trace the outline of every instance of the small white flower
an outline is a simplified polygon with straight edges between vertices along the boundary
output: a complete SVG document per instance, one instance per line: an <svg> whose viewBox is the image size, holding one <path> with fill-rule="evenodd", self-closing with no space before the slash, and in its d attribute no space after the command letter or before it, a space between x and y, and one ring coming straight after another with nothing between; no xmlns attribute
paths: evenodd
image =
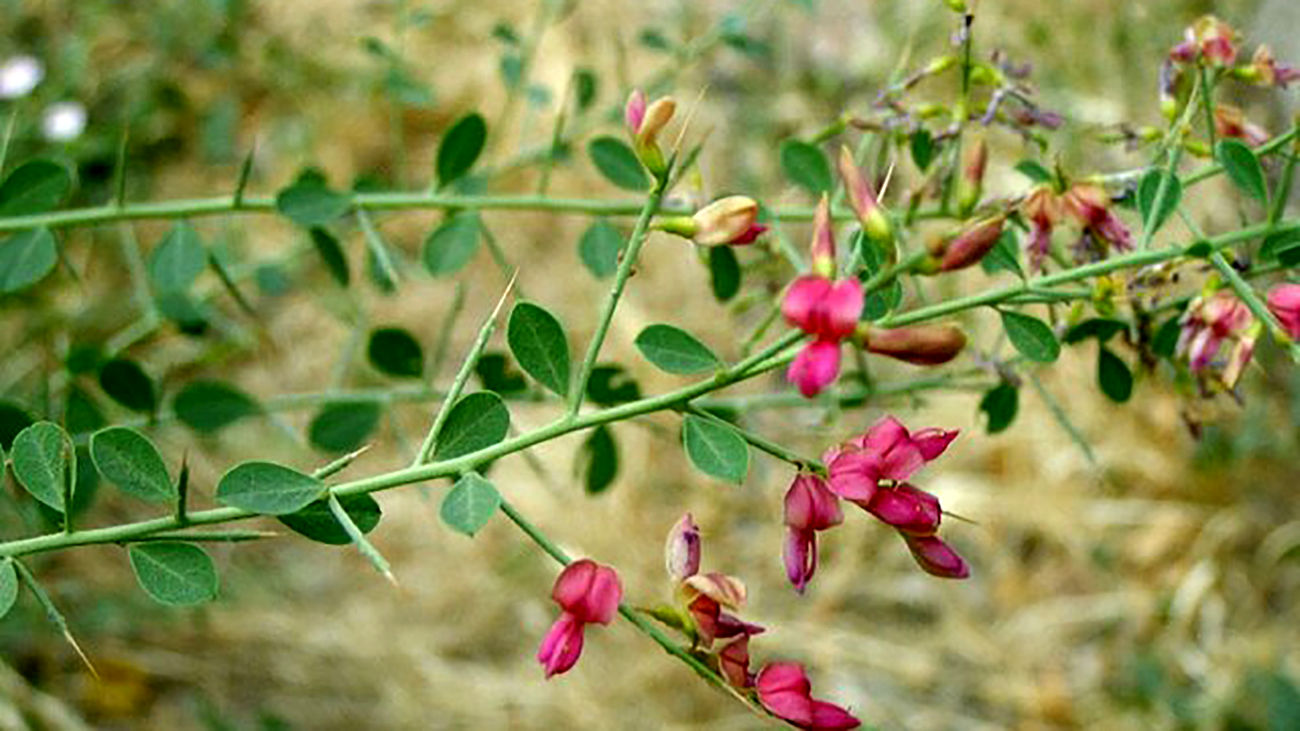
<svg viewBox="0 0 1300 731"><path fill-rule="evenodd" d="M14 99L23 97L30 93L40 82L44 75L44 70L39 60L31 56L21 55L8 58L0 67L0 99Z"/></svg>
<svg viewBox="0 0 1300 731"><path fill-rule="evenodd" d="M42 122L42 130L46 139L53 142L66 142L76 139L84 132L87 122L87 116L85 108L80 102L57 102L49 105L44 112Z"/></svg>

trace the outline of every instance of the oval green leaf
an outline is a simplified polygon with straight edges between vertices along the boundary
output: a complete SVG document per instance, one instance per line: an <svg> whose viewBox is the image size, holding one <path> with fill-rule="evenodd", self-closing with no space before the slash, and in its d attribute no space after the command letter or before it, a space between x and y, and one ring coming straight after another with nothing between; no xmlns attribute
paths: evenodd
<svg viewBox="0 0 1300 731"><path fill-rule="evenodd" d="M148 275L156 292L174 292L186 290L206 267L207 255L202 241L197 231L188 222L180 221L171 228L151 254L148 264Z"/></svg>
<svg viewBox="0 0 1300 731"><path fill-rule="evenodd" d="M1152 219L1152 212L1155 205L1155 201L1164 173L1158 170L1150 170L1142 178L1139 185L1137 197L1139 210L1144 224ZM1171 176L1167 185L1167 189L1160 208L1151 224L1152 231L1158 231L1164 223L1177 208L1181 200L1182 188L1181 183L1177 176Z"/></svg>
<svg viewBox="0 0 1300 731"><path fill-rule="evenodd" d="M475 111L457 120L447 132L440 144L437 153L436 169L439 185L444 186L461 177L470 170L479 157L484 147L488 127L483 117Z"/></svg>
<svg viewBox="0 0 1300 731"><path fill-rule="evenodd" d="M695 374L714 370L719 364L719 360L710 349L693 336L685 331L667 324L655 324L647 327L636 337L635 344L645 358L662 370L672 374L684 375Z"/></svg>
<svg viewBox="0 0 1300 731"><path fill-rule="evenodd" d="M127 427L111 427L95 433L90 439L90 454L95 466L103 477L131 495L152 502L167 502L176 499L177 490L171 481L164 461L151 441L143 435Z"/></svg>
<svg viewBox="0 0 1300 731"><path fill-rule="evenodd" d="M75 454L73 442L63 429L52 422L42 421L31 425L18 434L13 443L10 457L14 474L20 484L38 501L59 512L63 512L65 505L65 492L75 475Z"/></svg>
<svg viewBox="0 0 1300 731"><path fill-rule="evenodd" d="M240 419L258 414L262 409L252 397L224 382L209 380L196 380L186 384L174 399L172 408L178 418L190 428L202 433L214 433Z"/></svg>
<svg viewBox="0 0 1300 731"><path fill-rule="evenodd" d="M305 181L299 181L280 191L276 199L276 207L279 212L304 228L310 228L324 225L338 218L348 211L351 205L350 196L330 189L320 181L313 178Z"/></svg>
<svg viewBox="0 0 1300 731"><path fill-rule="evenodd" d="M550 312L539 306L528 302L520 302L512 309L507 326L507 342L521 368L545 387L561 396L566 396L569 390L570 370L570 355L566 335L560 322Z"/></svg>
<svg viewBox="0 0 1300 731"><path fill-rule="evenodd" d="M394 327L386 327L372 330L369 336L367 350L368 359L375 368L381 372L396 377L421 378L424 368L424 360L422 348L417 339L407 330Z"/></svg>
<svg viewBox="0 0 1300 731"><path fill-rule="evenodd" d="M613 482L619 472L619 456L616 442L610 429L603 424L593 429L579 450L578 461L579 471L582 477L585 490L588 494L598 494L604 492Z"/></svg>
<svg viewBox="0 0 1300 731"><path fill-rule="evenodd" d="M1247 144L1240 140L1231 138L1219 140L1215 149L1215 156L1235 185L1244 192L1259 201L1265 201L1268 195L1265 175L1258 156Z"/></svg>
<svg viewBox="0 0 1300 731"><path fill-rule="evenodd" d="M352 543L351 538L330 509L327 499L318 499L298 511L276 518L285 526L311 540L330 545L346 545ZM339 501L345 512L363 534L368 534L378 525L383 513L377 501L367 494L340 496Z"/></svg>
<svg viewBox="0 0 1300 731"><path fill-rule="evenodd" d="M591 224L581 237L579 244L579 255L586 268L599 280L614 274L618 266L620 253L624 245L623 235L615 226L602 218Z"/></svg>
<svg viewBox="0 0 1300 731"><path fill-rule="evenodd" d="M149 596L159 603L171 606L188 606L212 600L216 597L218 589L218 576L211 558L198 546L177 541L160 541L132 544L128 549L129 561L140 585Z"/></svg>
<svg viewBox="0 0 1300 731"><path fill-rule="evenodd" d="M1010 383L1004 381L997 386L985 393L980 402L979 409L986 414L987 418L986 430L989 435L1004 431L1014 420L1018 410L1018 389Z"/></svg>
<svg viewBox="0 0 1300 731"><path fill-rule="evenodd" d="M338 239L326 229L316 226L310 229L309 234L314 248L334 280L343 287L347 287L350 281L350 272L348 262Z"/></svg>
<svg viewBox="0 0 1300 731"><path fill-rule="evenodd" d="M41 228L21 232L9 237L0 243L0 294L18 292L39 282L53 270L58 260L58 250L53 234L47 229Z"/></svg>
<svg viewBox="0 0 1300 731"><path fill-rule="evenodd" d="M1099 353L1097 376L1099 385L1103 393L1112 401L1119 403L1124 403L1128 401L1132 394L1134 382L1132 372L1122 359L1107 348L1101 347Z"/></svg>
<svg viewBox="0 0 1300 731"><path fill-rule="evenodd" d="M309 439L314 446L323 451L332 452L349 452L360 447L376 429L383 414L383 406L377 401L344 401L325 405L314 417L309 426Z"/></svg>
<svg viewBox="0 0 1300 731"><path fill-rule="evenodd" d="M324 484L315 478L276 463L256 461L238 465L227 472L219 481L216 493L217 500L226 505L261 514L272 515L283 515L296 512L322 496L325 489Z"/></svg>
<svg viewBox="0 0 1300 731"><path fill-rule="evenodd" d="M484 478L474 473L469 473L459 479L443 499L440 508L440 517L449 527L458 532L471 537L481 529L498 509L501 503L501 496L493 484Z"/></svg>
<svg viewBox="0 0 1300 731"><path fill-rule="evenodd" d="M436 438L434 456L435 460L450 460L489 447L503 440L508 432L510 420L509 411L499 395L490 391L481 391L465 395L453 406Z"/></svg>
<svg viewBox="0 0 1300 731"><path fill-rule="evenodd" d="M716 299L721 302L729 301L739 292L742 276L740 265L733 248L729 246L716 246L708 248L709 256L708 262L710 273L711 289Z"/></svg>
<svg viewBox="0 0 1300 731"><path fill-rule="evenodd" d="M722 480L740 484L748 473L749 452L747 443L734 429L712 420L690 415L684 418L682 433L683 442L688 456L695 467L706 474Z"/></svg>
<svg viewBox="0 0 1300 731"><path fill-rule="evenodd" d="M649 185L649 179L642 165L630 147L620 139L609 136L601 136L590 141L587 149L589 157L595 166L604 177L617 186L626 190L643 193Z"/></svg>
<svg viewBox="0 0 1300 731"><path fill-rule="evenodd" d="M128 409L141 412L151 413L157 405L153 382L138 364L130 360L120 358L108 361L101 366L99 380L101 387L112 399Z"/></svg>
<svg viewBox="0 0 1300 731"><path fill-rule="evenodd" d="M928 129L921 127L911 134L909 138L910 153L917 169L923 172L928 168L934 157L935 147L933 135Z"/></svg>
<svg viewBox="0 0 1300 731"><path fill-rule="evenodd" d="M6 558L0 561L0 619L7 615L17 599L19 587L18 580L12 559Z"/></svg>
<svg viewBox="0 0 1300 731"><path fill-rule="evenodd" d="M22 216L43 213L56 209L65 199L72 187L72 178L68 169L57 163L47 160L38 159L26 162L14 169L0 185L0 217Z"/></svg>
<svg viewBox="0 0 1300 731"><path fill-rule="evenodd" d="M823 192L831 190L833 181L830 165L822 151L815 145L796 139L788 139L781 144L779 153L781 169L787 179L815 196L819 196Z"/></svg>
<svg viewBox="0 0 1300 731"><path fill-rule="evenodd" d="M478 247L480 234L480 222L478 214L473 211L463 211L449 218L430 234L425 241L422 254L424 264L429 273L435 276L442 276L454 274L459 271L470 261Z"/></svg>
<svg viewBox="0 0 1300 731"><path fill-rule="evenodd" d="M1060 345L1050 327L1042 321L1034 317L1011 311L1000 311L1003 326L1009 339L1018 352L1030 360L1042 363L1052 363L1059 357Z"/></svg>

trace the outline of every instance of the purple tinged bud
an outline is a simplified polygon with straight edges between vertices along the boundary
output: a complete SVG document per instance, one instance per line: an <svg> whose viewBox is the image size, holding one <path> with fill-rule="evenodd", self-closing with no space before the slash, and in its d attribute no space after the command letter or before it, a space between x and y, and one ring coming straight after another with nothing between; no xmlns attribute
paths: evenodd
<svg viewBox="0 0 1300 731"><path fill-rule="evenodd" d="M640 89L635 89L628 98L625 108L625 122L630 136L636 137L640 130L646 113L647 101L644 92Z"/></svg>
<svg viewBox="0 0 1300 731"><path fill-rule="evenodd" d="M827 194L823 193L814 214L812 229L812 239L810 248L812 260L812 269L815 274L826 279L833 279L837 273L836 250L836 244L833 231L833 222L830 215L829 200Z"/></svg>
<svg viewBox="0 0 1300 731"><path fill-rule="evenodd" d="M894 249L892 228L887 217L879 204L875 191L854 160L852 153L846 146L842 146L838 160L838 167L850 204L854 211L864 234L891 262L897 254Z"/></svg>
<svg viewBox="0 0 1300 731"><path fill-rule="evenodd" d="M963 579L969 577L969 568L964 560L949 546L936 536L915 536L899 532L919 566L929 574L942 578Z"/></svg>
<svg viewBox="0 0 1300 731"><path fill-rule="evenodd" d="M937 246L932 247L931 253L937 260L937 271L952 271L962 269L978 263L996 244L1002 232L1006 214L997 215L971 224L948 240L940 240Z"/></svg>
<svg viewBox="0 0 1300 731"><path fill-rule="evenodd" d="M688 512L670 530L665 546L665 562L668 575L675 581L682 581L698 573L701 560L701 539L699 529Z"/></svg>
<svg viewBox="0 0 1300 731"><path fill-rule="evenodd" d="M920 325L889 329L879 328L869 325L862 325L858 330L863 347L870 352L882 355L916 365L931 366L947 363L961 353L968 341L962 329L952 325Z"/></svg>

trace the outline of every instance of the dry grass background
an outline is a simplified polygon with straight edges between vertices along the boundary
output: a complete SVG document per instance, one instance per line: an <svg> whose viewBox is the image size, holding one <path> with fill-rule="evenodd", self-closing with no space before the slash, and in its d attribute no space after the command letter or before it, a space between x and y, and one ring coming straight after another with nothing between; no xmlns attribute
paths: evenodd
<svg viewBox="0 0 1300 731"><path fill-rule="evenodd" d="M1271 372L1254 398L1269 409L1223 409L1234 434L1254 427L1282 444L1272 455L1222 464L1199 454L1182 423L1179 398L1162 378L1144 378L1128 408L1107 404L1093 386L1091 352L1078 352L1040 374L1097 452L1092 465L1027 386L1017 424L1004 435L985 437L972 392L873 402L829 424L810 411L763 411L749 423L811 454L893 410L910 425L961 428L964 436L920 480L973 525L951 522L946 533L974 568L968 582L941 582L918 572L899 541L860 514L823 538L823 565L807 597L794 597L781 576L780 497L792 475L787 467L757 454L748 482L738 489L702 479L682 459L673 417L619 424L622 475L607 495L584 498L572 472L577 437L537 449L541 470L514 456L493 467L492 479L518 507L571 551L617 564L634 603L653 603L669 592L661 570L661 537L683 510L692 510L705 532L705 566L744 577L752 590L748 617L772 629L755 643L755 655L808 662L817 690L885 729L1269 728L1268 672L1300 678L1300 517L1293 417L1284 376ZM402 583L394 591L353 552L288 539L214 550L224 580L220 601L193 611L159 611L137 594L118 548L80 549L40 565L105 676L93 683L42 625L4 637L4 657L98 728L751 728L764 723L697 681L624 623L591 632L583 660L572 673L545 683L532 655L554 612L548 597L555 567L499 518L472 541L443 528L436 516L443 483L380 494L386 518L373 537ZM674 87L684 99L710 85L697 124L714 129L704 166L707 183L721 191L753 185L767 204L803 202L776 182L773 138L818 129L848 100L860 108L901 55L938 53L948 17L938 2L820 2L815 17L781 4L755 22L775 45L773 66L756 71L736 53L718 52L689 67ZM255 96L238 123L240 142L260 141L256 187L269 193L309 161L339 180L390 162L391 124L384 104L348 80L369 68L356 39L390 32L388 6L357 0L250 1L250 46L273 41L321 66L329 84ZM1076 119L1152 121L1156 56L1208 2L984 2L979 41L1033 56L1044 98ZM503 102L490 31L500 19L527 29L535 5L507 2L439 2L429 28L409 32L407 52L438 95L437 107L402 117L408 175L421 180L441 130L470 107L494 119ZM640 362L630 341L646 323L667 320L683 324L730 356L751 315L715 303L694 253L673 240L654 238L621 309L606 350L629 363L648 393L677 383ZM616 101L615 79L662 63L632 40L647 21L682 29L734 4L586 1L544 35L533 78L558 90L578 63L603 70L602 104ZM270 348L230 359L219 371L255 394L310 391L329 385L351 332L333 313L347 307L322 279L300 296L263 304ZM578 343L587 338L603 286L581 272L574 248L585 221L528 214L493 214L488 222L521 271L521 290L558 313ZM275 424L261 422L203 441L176 427L156 431L166 455L190 454L197 485L206 488L236 459L258 454L305 466L321 459ZM451 285L416 274L392 298L366 294L369 322L401 325L431 345L451 299ZM378 447L348 473L358 475L404 465L430 414L410 406L381 431ZM201 165L190 155L160 169L155 196L205 195L230 185L231 167ZM465 274L467 306L451 352L463 351L504 281L483 251ZM289 246L295 235L287 225L260 220L202 225L260 257ZM491 152L498 160L549 135L549 113L494 126ZM413 212L385 219L384 232L411 260L437 215ZM554 192L597 196L612 192L579 164L557 172ZM148 54L148 45L107 25L96 47L107 58ZM148 349L149 363L180 369L198 350L182 339ZM85 303L109 294L116 260L92 257ZM1114 151L1075 143L1066 156L1102 168L1135 163ZM191 69L196 106L221 95L232 78ZM550 420L550 406L513 404L514 426L525 430ZM233 78L253 83L268 56L251 49ZM1246 27L1253 4L1222 2L1213 9ZM531 190L530 173L505 177L501 190ZM44 13L76 15L75 3L38 2ZM1202 215L1232 225L1234 211L1211 204ZM980 314L969 322L984 347L994 342ZM292 413L283 422L303 433L309 414ZM784 388L776 376L740 391ZM883 365L878 376L903 378L911 371ZM110 504L104 519L132 514L129 507ZM161 228L140 226L141 240L154 241ZM1016 184L1003 164L995 185ZM434 377L445 385L455 363Z"/></svg>

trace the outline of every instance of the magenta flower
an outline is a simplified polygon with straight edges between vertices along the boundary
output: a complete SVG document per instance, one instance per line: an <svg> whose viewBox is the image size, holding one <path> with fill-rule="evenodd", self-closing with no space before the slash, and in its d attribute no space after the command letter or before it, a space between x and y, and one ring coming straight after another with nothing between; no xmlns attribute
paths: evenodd
<svg viewBox="0 0 1300 731"><path fill-rule="evenodd" d="M837 378L841 357L840 346L837 342L821 341L810 342L798 353L787 371L787 380L794 384L803 396L810 398L818 394Z"/></svg>
<svg viewBox="0 0 1300 731"><path fill-rule="evenodd" d="M900 531L899 535L902 537L919 566L929 574L942 578L963 579L969 577L969 568L963 559L949 546L935 535L921 536L913 535Z"/></svg>
<svg viewBox="0 0 1300 731"><path fill-rule="evenodd" d="M699 527L694 523L691 513L686 513L670 530L665 546L665 563L669 576L676 581L682 581L698 573L701 560L701 541Z"/></svg>
<svg viewBox="0 0 1300 731"><path fill-rule="evenodd" d="M885 416L859 437L828 451L822 459L828 466L830 490L841 497L864 504L871 501L881 480L905 481L925 464L941 455L959 432L930 428L912 434L893 416Z"/></svg>
<svg viewBox="0 0 1300 731"><path fill-rule="evenodd" d="M773 662L765 665L759 673L755 682L760 702L768 711L799 728L818 731L828 731L850 729L860 727L860 721L843 708L834 704L811 697L811 685L802 664L787 662Z"/></svg>
<svg viewBox="0 0 1300 731"><path fill-rule="evenodd" d="M585 625L593 623L604 625L609 623L617 610L622 597L622 588L617 573L611 568L587 559L571 562L556 579L551 596L563 612L546 634L538 651L537 660L544 666L546 678L568 671L577 662L583 647Z"/></svg>
<svg viewBox="0 0 1300 731"><path fill-rule="evenodd" d="M876 490L870 501L861 504L864 509L883 522L897 529L902 533L918 536L929 536L937 532L941 518L941 509L939 501L935 496L908 483L901 483L891 487L882 487Z"/></svg>
<svg viewBox="0 0 1300 731"><path fill-rule="evenodd" d="M821 276L810 275L798 278L791 286L782 304L782 312L787 322L819 340L837 343L853 334L863 307L864 295L860 282L856 279L848 279L837 282Z"/></svg>
<svg viewBox="0 0 1300 731"><path fill-rule="evenodd" d="M1300 339L1300 284L1287 283L1274 286L1269 292L1267 298L1267 307L1290 337L1294 339Z"/></svg>
<svg viewBox="0 0 1300 731"><path fill-rule="evenodd" d="M843 521L843 515L837 496L830 491L821 477L807 473L800 473L794 480L784 498L784 517L787 533L783 555L787 575L797 592L802 593L815 572L817 561L816 533L838 525Z"/></svg>

